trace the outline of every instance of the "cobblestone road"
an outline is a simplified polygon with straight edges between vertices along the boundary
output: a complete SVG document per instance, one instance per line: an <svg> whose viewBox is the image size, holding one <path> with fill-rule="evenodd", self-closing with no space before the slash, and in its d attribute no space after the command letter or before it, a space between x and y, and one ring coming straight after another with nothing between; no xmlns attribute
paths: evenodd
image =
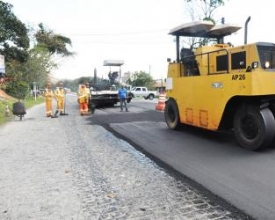
<svg viewBox="0 0 275 220"><path fill-rule="evenodd" d="M16 119L0 127L0 219L8 219L12 220L23 219L66 219L82 220L95 219L129 219L133 220L166 219L218 220L223 219L250 219L245 215L233 209L214 202L187 183L175 178L144 155L136 150L126 142L117 138L100 126L89 124L87 118L78 115L77 107L74 100L68 103L70 115L53 119L44 117L44 105L37 106L28 111L22 122Z"/></svg>

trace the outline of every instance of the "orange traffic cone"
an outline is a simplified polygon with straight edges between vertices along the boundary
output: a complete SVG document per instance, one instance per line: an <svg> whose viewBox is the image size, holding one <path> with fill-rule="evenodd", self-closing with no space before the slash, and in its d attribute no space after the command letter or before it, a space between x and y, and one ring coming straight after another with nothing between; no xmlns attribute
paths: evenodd
<svg viewBox="0 0 275 220"><path fill-rule="evenodd" d="M159 95L158 103L157 104L155 109L160 111L164 111L165 108L166 94L163 93Z"/></svg>

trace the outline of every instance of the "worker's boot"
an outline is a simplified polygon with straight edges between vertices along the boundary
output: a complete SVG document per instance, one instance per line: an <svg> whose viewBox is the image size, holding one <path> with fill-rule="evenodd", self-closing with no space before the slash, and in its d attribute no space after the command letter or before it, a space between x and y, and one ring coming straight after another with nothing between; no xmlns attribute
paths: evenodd
<svg viewBox="0 0 275 220"><path fill-rule="evenodd" d="M58 118L58 116L57 115L59 111L57 109L55 113L52 117L51 115L51 118Z"/></svg>

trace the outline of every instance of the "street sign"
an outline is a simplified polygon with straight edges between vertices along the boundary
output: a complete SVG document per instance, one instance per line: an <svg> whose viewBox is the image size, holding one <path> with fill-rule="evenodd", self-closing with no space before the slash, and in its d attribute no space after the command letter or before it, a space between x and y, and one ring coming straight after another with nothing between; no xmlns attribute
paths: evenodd
<svg viewBox="0 0 275 220"><path fill-rule="evenodd" d="M0 73L5 73L5 65L4 56L2 55L0 55Z"/></svg>

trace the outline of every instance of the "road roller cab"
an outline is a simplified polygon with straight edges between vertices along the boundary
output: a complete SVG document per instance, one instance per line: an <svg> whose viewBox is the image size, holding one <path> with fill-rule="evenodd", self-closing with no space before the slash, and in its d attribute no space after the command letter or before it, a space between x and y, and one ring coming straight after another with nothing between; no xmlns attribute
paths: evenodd
<svg viewBox="0 0 275 220"><path fill-rule="evenodd" d="M166 82L166 94L168 99L166 103L165 116L166 123L170 129L178 129L181 124L187 124L209 130L217 131L226 130L233 130L237 141L239 145L247 149L256 150L269 146L273 142L275 134L275 123L274 119L275 111L275 43L261 42L247 44L245 35L245 44L233 47L232 45L223 43L224 37L238 31L241 27L233 25L215 25L208 21L200 21L182 25L171 30L170 34L176 37L176 60L173 61L169 60L168 71ZM216 44L200 46L195 49L185 48L181 48L181 37L199 37L205 39L215 39ZM246 23L246 29L249 18Z"/></svg>

